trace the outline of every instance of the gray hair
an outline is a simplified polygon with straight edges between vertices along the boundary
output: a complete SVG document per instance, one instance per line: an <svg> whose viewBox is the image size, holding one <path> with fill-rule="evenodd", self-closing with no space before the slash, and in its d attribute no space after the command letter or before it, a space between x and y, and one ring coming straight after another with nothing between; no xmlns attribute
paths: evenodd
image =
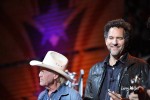
<svg viewBox="0 0 150 100"><path fill-rule="evenodd" d="M57 77L57 82L61 84L65 83L67 81L66 78L62 77L64 76L59 75L58 79Z"/></svg>

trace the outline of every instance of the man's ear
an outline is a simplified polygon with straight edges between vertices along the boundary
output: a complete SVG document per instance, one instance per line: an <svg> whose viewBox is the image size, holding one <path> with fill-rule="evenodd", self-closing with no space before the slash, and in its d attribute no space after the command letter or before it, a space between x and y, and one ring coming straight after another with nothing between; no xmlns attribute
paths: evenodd
<svg viewBox="0 0 150 100"><path fill-rule="evenodd" d="M58 74L54 74L54 79L56 79L60 76Z"/></svg>

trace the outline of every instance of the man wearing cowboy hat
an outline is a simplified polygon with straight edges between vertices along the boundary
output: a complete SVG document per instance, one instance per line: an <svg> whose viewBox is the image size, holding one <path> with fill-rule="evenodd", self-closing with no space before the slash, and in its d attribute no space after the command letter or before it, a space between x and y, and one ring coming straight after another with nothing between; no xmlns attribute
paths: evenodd
<svg viewBox="0 0 150 100"><path fill-rule="evenodd" d="M68 60L65 56L57 52L53 51L48 51L43 61L42 62L35 60L30 61L30 65L33 66L37 66L41 67L40 74L39 72L40 82L40 86L42 86L46 88L44 91L42 91L38 97L38 100L82 100L82 99L79 93L75 90L67 86L66 85L65 83L67 80L72 81L72 80L69 76L69 75L65 73L65 70L67 66Z"/></svg>

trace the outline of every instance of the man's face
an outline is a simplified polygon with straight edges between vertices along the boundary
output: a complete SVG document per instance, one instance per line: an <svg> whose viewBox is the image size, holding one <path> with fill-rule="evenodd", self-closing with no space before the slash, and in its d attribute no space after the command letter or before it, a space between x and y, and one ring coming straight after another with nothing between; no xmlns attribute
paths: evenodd
<svg viewBox="0 0 150 100"><path fill-rule="evenodd" d="M41 69L39 74L40 82L40 86L49 87L54 83L54 79L55 75L54 73L46 69Z"/></svg>
<svg viewBox="0 0 150 100"><path fill-rule="evenodd" d="M108 37L106 39L105 37L105 42L107 47L110 52L110 56L111 55L115 57L117 57L121 56L122 53L125 47L124 31L124 29L123 28L112 27L112 29L111 27L108 33Z"/></svg>

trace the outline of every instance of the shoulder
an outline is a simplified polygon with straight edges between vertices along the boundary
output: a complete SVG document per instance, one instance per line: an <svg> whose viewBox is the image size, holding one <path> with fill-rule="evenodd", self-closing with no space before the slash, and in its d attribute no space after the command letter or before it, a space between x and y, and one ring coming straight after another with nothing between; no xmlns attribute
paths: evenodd
<svg viewBox="0 0 150 100"><path fill-rule="evenodd" d="M136 57L130 55L128 60L131 62L141 65L141 64L148 65L148 64L144 59Z"/></svg>
<svg viewBox="0 0 150 100"><path fill-rule="evenodd" d="M128 62L132 64L136 67L137 67L141 69L141 68L145 70L150 70L150 65L143 59L132 56L129 56Z"/></svg>
<svg viewBox="0 0 150 100"><path fill-rule="evenodd" d="M104 67L104 62L99 62L97 63L90 68L88 76L90 80L90 77L92 80L93 76L97 76L102 75L102 72L103 74L105 67L104 69L105 65Z"/></svg>
<svg viewBox="0 0 150 100"><path fill-rule="evenodd" d="M81 96L78 91L70 87L66 86L65 87L66 91L68 91L68 95L69 94L71 98L79 98L76 100L81 100Z"/></svg>
<svg viewBox="0 0 150 100"><path fill-rule="evenodd" d="M101 70L104 66L104 62L99 62L95 64L91 67L90 71L97 71Z"/></svg>
<svg viewBox="0 0 150 100"><path fill-rule="evenodd" d="M73 93L78 94L78 91L72 88L67 86L68 85L65 85L65 89L70 93L70 92Z"/></svg>
<svg viewBox="0 0 150 100"><path fill-rule="evenodd" d="M41 92L38 97L38 100L42 100L42 99L46 93L46 90L45 90Z"/></svg>

